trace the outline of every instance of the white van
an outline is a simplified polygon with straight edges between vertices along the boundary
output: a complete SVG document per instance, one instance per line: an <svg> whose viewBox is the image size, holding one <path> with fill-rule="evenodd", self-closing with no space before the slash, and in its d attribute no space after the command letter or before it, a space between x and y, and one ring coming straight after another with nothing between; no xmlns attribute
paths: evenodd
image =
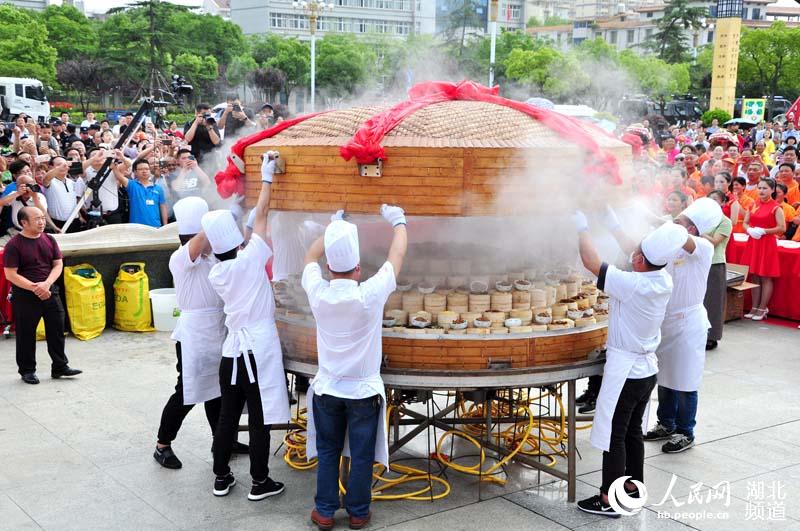
<svg viewBox="0 0 800 531"><path fill-rule="evenodd" d="M11 121L22 112L36 121L41 122L49 121L50 113L50 106L44 91L41 81L35 79L25 78L0 77L0 121Z"/></svg>

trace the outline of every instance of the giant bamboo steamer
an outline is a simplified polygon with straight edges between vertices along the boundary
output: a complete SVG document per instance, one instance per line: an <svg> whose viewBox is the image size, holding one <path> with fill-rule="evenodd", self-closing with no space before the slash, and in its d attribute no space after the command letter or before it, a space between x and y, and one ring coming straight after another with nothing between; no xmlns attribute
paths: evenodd
<svg viewBox="0 0 800 531"><path fill-rule="evenodd" d="M401 204L409 216L447 216L454 217L532 215L542 214L547 205L541 186L531 186L530 174L538 170L530 161L552 161L553 157L580 160L585 152L526 114L504 106L480 101L447 101L426 106L409 116L381 139L386 155L379 177L362 177L358 163L344 160L339 151L366 121L385 109L380 107L358 107L328 112L309 118L245 149L246 178L245 189L248 206L254 205L260 186L261 155L268 150L279 150L286 170L275 178L271 194L271 209L301 212L330 212L342 208L351 213L376 214L382 203ZM486 370L496 364L517 369L565 364L586 359L590 352L604 347L607 336L606 323L589 327L541 333L478 336L383 333L384 364L391 369L427 369L448 372ZM314 322L312 317L280 312L275 316L286 358L314 364L317 359ZM567 176L580 192L594 201L615 202L622 187L612 186L597 179L581 181L579 176ZM616 156L625 178L630 160L630 146L576 122L603 150Z"/></svg>

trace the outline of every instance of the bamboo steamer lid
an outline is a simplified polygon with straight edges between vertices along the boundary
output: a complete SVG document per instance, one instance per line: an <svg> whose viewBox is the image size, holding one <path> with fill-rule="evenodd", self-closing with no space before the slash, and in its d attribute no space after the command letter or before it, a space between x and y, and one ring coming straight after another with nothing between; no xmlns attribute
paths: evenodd
<svg viewBox="0 0 800 531"><path fill-rule="evenodd" d="M551 314L554 319L560 319L565 318L568 310L567 304L561 303L557 303L551 306Z"/></svg>
<svg viewBox="0 0 800 531"><path fill-rule="evenodd" d="M534 324L531 327L533 332L544 332L548 331L548 325Z"/></svg>
<svg viewBox="0 0 800 531"><path fill-rule="evenodd" d="M391 293L387 300L385 306L385 310L389 310L400 309L402 308L402 293L397 291Z"/></svg>
<svg viewBox="0 0 800 531"><path fill-rule="evenodd" d="M490 329L488 328L480 328L475 327L471 328L467 328L465 332L469 335L489 335L490 333Z"/></svg>
<svg viewBox="0 0 800 531"><path fill-rule="evenodd" d="M466 333L466 329L460 329L456 330L452 329L448 329L446 332L447 335L465 335Z"/></svg>
<svg viewBox="0 0 800 531"><path fill-rule="evenodd" d="M560 285L555 286L555 291L556 289L555 295L556 299L560 301L560 300L568 298L567 293L567 289L566 284L562 283L558 284Z"/></svg>
<svg viewBox="0 0 800 531"><path fill-rule="evenodd" d="M509 329L505 327L500 327L496 328L492 327L489 332L493 335L507 334L509 333Z"/></svg>
<svg viewBox="0 0 800 531"><path fill-rule="evenodd" d="M583 317L575 320L575 327L578 328L590 326L596 324L596 321L594 317Z"/></svg>
<svg viewBox="0 0 800 531"><path fill-rule="evenodd" d="M509 328L509 332L513 334L520 333L529 333L533 332L533 330L532 326L527 325L523 325L521 326L516 326Z"/></svg>
<svg viewBox="0 0 800 531"><path fill-rule="evenodd" d="M401 324L404 326L408 324L408 312L400 309L393 309L395 310L390 310L384 313L386 316L395 319L397 324Z"/></svg>

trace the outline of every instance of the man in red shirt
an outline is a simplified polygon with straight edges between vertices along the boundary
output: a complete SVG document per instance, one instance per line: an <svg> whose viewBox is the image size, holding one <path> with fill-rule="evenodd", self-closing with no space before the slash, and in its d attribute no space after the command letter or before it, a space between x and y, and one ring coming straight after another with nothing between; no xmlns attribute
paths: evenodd
<svg viewBox="0 0 800 531"><path fill-rule="evenodd" d="M56 282L63 270L62 254L54 238L44 232L46 221L45 213L38 208L28 206L19 210L17 220L22 230L7 243L4 253L4 266L5 276L12 285L12 306L16 324L16 359L19 373L26 384L39 384L36 374L36 328L41 318L44 318L48 352L52 360L51 378L80 375L81 370L70 368L64 350L64 312Z"/></svg>

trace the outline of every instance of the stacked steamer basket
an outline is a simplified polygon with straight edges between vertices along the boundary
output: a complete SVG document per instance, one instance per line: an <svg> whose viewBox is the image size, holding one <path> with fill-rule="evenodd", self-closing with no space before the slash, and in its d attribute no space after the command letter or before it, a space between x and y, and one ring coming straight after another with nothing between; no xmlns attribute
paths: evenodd
<svg viewBox="0 0 800 531"><path fill-rule="evenodd" d="M384 311L383 357L387 368L441 370L446 372L487 370L496 361L512 368L556 365L582 360L605 344L608 301L590 280L554 267L548 260L529 260L536 250L522 249L512 268L484 261L478 254L458 253L439 240L436 245L414 239L424 232L435 233L440 219L445 233L461 221L550 215L541 205L541 191L531 185L529 159L546 160L556 148L564 159L584 160L587 148L531 116L503 104L458 100L423 105L378 140L384 152L382 161L344 160L339 147L349 144L364 123L387 109L375 107L361 107L327 112L306 119L245 148L245 193L249 207L255 203L260 185L261 153L277 149L286 166L272 185L271 206L272 210L327 214L341 208L353 215L376 215L382 203L398 204L407 211L411 243L396 291L389 296ZM293 279L282 288L276 318L286 358L316 363L315 328L306 302L299 299ZM630 146L574 122L573 131L582 131L606 154L612 154L624 169L630 158ZM615 203L624 194L601 178L579 182L584 195L596 202ZM371 228L359 223L363 262L384 260L390 232L385 228L373 230L384 247L374 251L365 249Z"/></svg>

